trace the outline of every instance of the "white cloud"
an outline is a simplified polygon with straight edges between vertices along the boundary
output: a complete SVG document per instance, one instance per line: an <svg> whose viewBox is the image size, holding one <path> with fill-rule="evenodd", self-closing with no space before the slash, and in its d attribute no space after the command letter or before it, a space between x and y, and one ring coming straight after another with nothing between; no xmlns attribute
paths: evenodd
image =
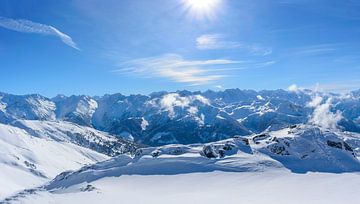
<svg viewBox="0 0 360 204"><path fill-rule="evenodd" d="M262 56L268 55L272 53L272 51L270 48L264 47L258 44L249 44L240 42L232 41L227 41L223 35L219 34L207 34L199 36L196 40L196 47L199 49L203 50L224 49L235 49L233 48L243 49L247 50L250 54L259 55L264 55Z"/></svg>
<svg viewBox="0 0 360 204"><path fill-rule="evenodd" d="M218 89L223 89L225 88L221 85L215 85L214 87Z"/></svg>
<svg viewBox="0 0 360 204"><path fill-rule="evenodd" d="M321 103L323 99L323 98L317 95L318 96L313 97L312 102L311 100L308 104L308 107L312 107L314 108L318 107Z"/></svg>
<svg viewBox="0 0 360 204"><path fill-rule="evenodd" d="M346 93L350 92L348 91L356 90L360 88L360 80L350 80L346 81L338 81L330 83L318 83L314 85L309 87L309 89L312 89L316 91L323 92L345 93Z"/></svg>
<svg viewBox="0 0 360 204"><path fill-rule="evenodd" d="M336 51L339 46L339 44L319 44L317 45L311 45L293 48L288 51L288 55L291 56L307 56L322 55L331 53L335 51Z"/></svg>
<svg viewBox="0 0 360 204"><path fill-rule="evenodd" d="M219 66L233 65L239 63L238 61L223 59L201 60L185 60L182 56L175 54L166 54L161 56L156 57L142 58L129 61L120 64L121 69L115 70L115 72L122 73L134 74L139 75L145 77L161 77L168 78L176 82L188 83L192 85L200 85L207 84L214 81L218 80L224 77L224 75L218 74L210 74L210 72L221 72L223 68L215 68Z"/></svg>
<svg viewBox="0 0 360 204"><path fill-rule="evenodd" d="M51 26L38 23L23 19L16 19L18 20L8 18L0 17L0 27L19 32L29 33L33 33L46 35L50 35L58 37L66 44L71 47L75 49L80 50L79 49L76 44L72 39L71 37L63 33L54 27Z"/></svg>
<svg viewBox="0 0 360 204"><path fill-rule="evenodd" d="M334 113L330 111L331 106L332 98L329 98L325 103L321 104L323 100L323 98L319 96L317 96L313 98L313 100L307 105L315 108L311 118L309 122L324 128L330 129L334 129L337 127L337 123L343 118L342 114L339 110L335 113Z"/></svg>
<svg viewBox="0 0 360 204"><path fill-rule="evenodd" d="M297 86L296 84L293 84L291 85L286 89L291 92L296 92L304 90L304 88L302 87Z"/></svg>
<svg viewBox="0 0 360 204"><path fill-rule="evenodd" d="M210 105L210 103L208 99L200 95L189 96L185 96L183 97L176 93L172 93L165 95L160 101L160 107L165 110L169 112L169 117L173 118L175 116L175 112L174 108L177 107L183 108L181 109L187 108L187 111L192 114L195 115L198 111L197 107L193 106L190 106L195 102L199 102L203 104Z"/></svg>
<svg viewBox="0 0 360 204"><path fill-rule="evenodd" d="M240 43L236 42L226 41L224 40L222 35L218 34L205 34L207 35L202 35L197 38L196 39L196 47L199 49L228 49L240 47L242 46Z"/></svg>
<svg viewBox="0 0 360 204"><path fill-rule="evenodd" d="M287 91L296 92L298 91L298 86L295 84L290 85L287 89L289 90Z"/></svg>

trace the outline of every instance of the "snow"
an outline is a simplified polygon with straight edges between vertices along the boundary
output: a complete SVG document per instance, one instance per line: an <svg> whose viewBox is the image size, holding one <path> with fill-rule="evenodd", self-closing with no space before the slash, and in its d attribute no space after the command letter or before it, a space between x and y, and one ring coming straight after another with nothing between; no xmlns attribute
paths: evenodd
<svg viewBox="0 0 360 204"><path fill-rule="evenodd" d="M197 112L198 114L198 108L196 107L192 107L194 106L190 107L189 106L188 111L189 113L195 115Z"/></svg>
<svg viewBox="0 0 360 204"><path fill-rule="evenodd" d="M57 120L63 120L109 132L114 135L118 135L124 131L130 132L136 142L144 142L148 145L162 145L158 142L150 139L158 132L170 132L176 141L187 144L194 142L208 142L217 139L228 138L238 134L245 135L253 132L258 133L267 130L278 130L292 124L307 123L315 109L317 114L314 121L309 121L318 125L333 126L334 122L330 119L335 116L335 122L339 122L336 126L346 131L360 132L360 124L358 119L360 115L359 96L356 92L349 93L348 96L310 91L298 87L298 91L275 90L271 91L260 91L233 89L221 91L189 92L191 91L161 92L149 96L143 95L134 95L126 96L119 94L106 95L99 97L81 96L58 96L52 99L48 99L39 95L29 95L19 96L1 93L0 104L7 104L0 108L0 122L8 124L17 119L40 120L53 120L54 113ZM184 137L184 132L178 130L187 127L192 136ZM329 114L324 114L317 106L327 109L325 105L329 107ZM206 120L201 120L201 113L205 116ZM144 130L146 122L140 119L145 118L148 124ZM341 119L337 113L343 112ZM327 99L332 98L329 106ZM326 123L319 122L319 120L326 121ZM217 127L203 129L203 127ZM218 114L222 118L216 118Z"/></svg>
<svg viewBox="0 0 360 204"><path fill-rule="evenodd" d="M51 100L39 95L18 96L7 94L0 95L0 122L11 125L0 124L0 199L7 197L10 201L24 203L110 203L122 201L126 203L340 203L353 202L360 198L357 189L360 183L360 135L354 132L360 132L360 109L358 96L347 97L308 91L294 86L287 91L244 91L236 89L217 92L197 92L181 91L170 93L160 93L149 96L138 95L124 96L120 94L108 95L102 97L76 96L67 97L59 96ZM144 141L154 145L171 144L169 145L136 149L137 144L117 138L99 130L114 131L109 133L125 136L136 141ZM170 143L208 142L220 139L224 140L208 143L183 145ZM110 158L102 153L115 157Z"/></svg>
<svg viewBox="0 0 360 204"><path fill-rule="evenodd" d="M156 139L161 145L161 143L164 144L178 143L178 141L170 134L172 133L166 132L159 132L155 134L153 138L151 138L151 141L155 141Z"/></svg>
<svg viewBox="0 0 360 204"><path fill-rule="evenodd" d="M39 98L31 97L30 97L25 100L33 107L37 107L32 109L36 115L40 117L41 118L47 118L48 116L48 119L53 120L55 119L55 114L53 114L53 112L56 108L56 106L52 101Z"/></svg>
<svg viewBox="0 0 360 204"><path fill-rule="evenodd" d="M53 98L53 100L56 104L57 108L56 109L56 115L58 119L61 119L66 120L72 122L76 122L82 125L85 125L90 126L91 124L91 119L93 116L98 107L98 103L93 99L88 96L72 96L68 97L60 95L56 96L58 97Z"/></svg>
<svg viewBox="0 0 360 204"><path fill-rule="evenodd" d="M1 100L1 96L0 98L0 111L5 112L6 112L6 107L7 107L6 103L2 103Z"/></svg>
<svg viewBox="0 0 360 204"><path fill-rule="evenodd" d="M141 128L143 131L147 129L146 128L149 124L149 122L143 117L142 116L141 127Z"/></svg>
<svg viewBox="0 0 360 204"><path fill-rule="evenodd" d="M229 139L205 144L175 145L177 144L138 149L134 155L120 155L108 160L85 166L76 171L63 173L41 187L23 191L7 198L7 201L25 203L89 203L122 201L136 203L235 203L240 201L247 203L328 203L349 202L360 196L356 192L357 187L360 183L360 163L358 159L359 151L350 147L358 147L360 139L359 135L351 133L335 132L317 127L306 125L296 125L282 130L251 135L246 137L236 137ZM163 138L167 134L160 134Z"/></svg>
<svg viewBox="0 0 360 204"><path fill-rule="evenodd" d="M206 204L233 203L241 203L262 204L266 203L289 204L297 204L312 203L321 204L352 203L360 198L358 191L358 187L360 184L360 175L355 173L339 174L310 173L306 174L294 174L282 171L264 172L260 173L248 172L235 173L231 172L217 172L184 174L174 175L126 175L119 177L108 177L89 183L96 188L92 191L86 192L81 191L87 183L80 184L69 189L59 190L52 193L46 192L40 192L20 199L19 202L24 203L35 203L39 204L46 203L85 203L89 204L94 203L112 203L116 202L127 203L141 203L152 204L171 203L175 204L192 203Z"/></svg>
<svg viewBox="0 0 360 204"><path fill-rule="evenodd" d="M358 172L360 168L359 160L355 156L357 152L345 147L343 138L333 133L324 131L318 128L304 126L280 131L246 137L238 137L221 141L205 144L179 145L167 145L159 147L151 147L139 149L135 152L135 157L125 155L121 155L109 160L91 166L85 167L64 177L56 178L46 187L49 190L57 188L65 188L85 182L89 182L107 177L137 174L144 175L151 175L155 174L166 175L172 175L190 173L219 171L230 172L262 172L281 169L288 172L304 173L311 172L327 172L331 173L350 172Z"/></svg>
<svg viewBox="0 0 360 204"><path fill-rule="evenodd" d="M260 100L265 100L261 95L257 95L257 99Z"/></svg>
<svg viewBox="0 0 360 204"><path fill-rule="evenodd" d="M132 134L126 131L124 131L122 132L118 135L125 139L132 141L134 140L134 137L131 135Z"/></svg>
<svg viewBox="0 0 360 204"><path fill-rule="evenodd" d="M70 143L64 143L55 141L48 138L40 138L32 135L21 129L7 125L0 124L0 179L0 199L10 194L23 189L39 185L52 178L64 170L77 169L87 164L90 164L107 159L108 157L86 148L80 147Z"/></svg>

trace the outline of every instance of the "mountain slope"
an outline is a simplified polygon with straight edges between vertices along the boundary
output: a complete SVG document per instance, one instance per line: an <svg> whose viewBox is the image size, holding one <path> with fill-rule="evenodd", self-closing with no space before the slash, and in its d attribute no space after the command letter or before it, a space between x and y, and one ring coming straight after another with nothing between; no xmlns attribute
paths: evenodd
<svg viewBox="0 0 360 204"><path fill-rule="evenodd" d="M204 195L200 202L214 203L217 199L211 199L211 192L215 193L225 201L229 201L246 197L245 201L263 202L263 199L251 199L242 193L250 186L252 190L259 189L265 189L272 194L279 195L279 191L286 192L286 188L299 189L299 182L302 188L309 188L320 194L339 191L339 186L325 185L323 181L329 181L337 183L343 187L354 187L360 181L356 172L360 172L359 151L360 134L338 132L307 125L299 125L277 131L266 132L244 137L238 137L216 142L204 144L180 145L170 145L138 149L134 158L125 155L121 155L109 160L85 167L73 172L66 172L59 175L53 180L42 187L26 191L7 199L7 203L19 201L24 203L31 202L41 203L52 202L85 202L94 203L106 200L119 200L136 202L137 197L130 199L133 194L126 188L142 192L147 196L147 200L151 203L160 202L160 196L152 196L151 192L164 194L161 202L171 202L180 203L188 198L179 195L187 195L191 192L196 192L200 195ZM329 197L320 197L318 203L325 203L330 201ZM180 196L178 201L165 195ZM276 201L275 197L270 196L271 200L265 200L272 203ZM348 191L340 191L343 193L337 195L350 195ZM348 174L323 174L326 173L341 173L348 172ZM277 186L275 192L269 183ZM291 201L284 199L279 203L286 203ZM274 181L263 181L270 178L277 179ZM311 181L319 179L316 185ZM339 200L340 196L336 196L332 199ZM314 184L321 189L312 188ZM316 197L309 197L312 199L300 201L310 201ZM141 185L135 188L134 183ZM314 174L308 172L323 172ZM253 194L261 193L256 190ZM195 196L195 200L199 198Z"/></svg>
<svg viewBox="0 0 360 204"><path fill-rule="evenodd" d="M91 149L100 153L105 154L109 156L114 156L125 153L132 153L140 146L135 143L108 134L89 127L83 126L68 122L64 121L49 121L27 120L17 120L12 123L12 125L20 128L28 132L37 137L55 140L55 141L72 143L83 147Z"/></svg>
<svg viewBox="0 0 360 204"><path fill-rule="evenodd" d="M63 121L15 120L8 124L0 124L0 164L1 168L0 175L0 198L22 189L39 185L51 179L58 174L64 171L78 169L86 165L105 160L113 156L126 153L131 154L140 146L136 144L94 129Z"/></svg>
<svg viewBox="0 0 360 204"><path fill-rule="evenodd" d="M0 198L3 198L16 191L39 185L51 179L56 175L66 170L77 169L83 166L107 159L109 158L107 156L96 152L89 149L78 146L71 143L57 141L44 137L41 138L30 134L22 129L8 125L0 124L0 194Z"/></svg>

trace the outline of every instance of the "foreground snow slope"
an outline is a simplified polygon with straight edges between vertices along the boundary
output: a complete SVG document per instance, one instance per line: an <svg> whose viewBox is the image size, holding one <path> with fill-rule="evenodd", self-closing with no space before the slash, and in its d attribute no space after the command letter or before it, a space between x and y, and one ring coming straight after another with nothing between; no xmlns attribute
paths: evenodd
<svg viewBox="0 0 360 204"><path fill-rule="evenodd" d="M311 173L303 174L295 174L283 171L267 172L242 172L238 173L222 172L218 172L199 173L172 175L150 175L146 176L136 175L126 175L119 177L108 177L92 182L89 188L85 183L71 188L51 193L42 191L13 202L14 203L32 203L36 204L55 203L84 203L88 204L103 203L123 203L146 204L182 204L186 203L193 204L247 203L256 204L302 204L306 203L313 204L321 204L356 203L360 198L358 191L360 184L360 175L352 173L340 174Z"/></svg>
<svg viewBox="0 0 360 204"><path fill-rule="evenodd" d="M170 145L138 149L133 157L125 155L120 155L109 160L85 167L73 172L64 172L44 186L23 192L6 199L7 202L21 202L30 203L53 202L58 203L67 202L71 203L121 200L131 202L130 198L140 192L145 196L141 202L152 203L186 202L195 203L197 199L203 203L215 203L221 201L234 201L245 198L244 202L254 202L262 203L264 198L257 195L269 195L272 203L276 201L290 201L285 199L288 193L295 194L296 191L303 189L302 193L309 193L316 190L318 194L313 193L311 197L297 200L301 203L313 199L319 199L317 203L340 199L343 196L350 196L353 191L341 191L337 194L324 197L326 192L336 192L341 187L352 188L359 184L360 163L358 158L359 150L359 134L335 132L308 125L299 125L276 131L244 137L237 137L217 142L205 144L181 145ZM310 181L318 180L309 189ZM198 198L195 194L203 195ZM176 200L177 195L182 199Z"/></svg>
<svg viewBox="0 0 360 204"><path fill-rule="evenodd" d="M0 199L22 189L37 186L51 179L58 174L66 170L77 169L83 166L108 159L108 156L101 154L89 149L64 141L57 141L47 137L38 137L30 134L22 129L8 125L0 124Z"/></svg>

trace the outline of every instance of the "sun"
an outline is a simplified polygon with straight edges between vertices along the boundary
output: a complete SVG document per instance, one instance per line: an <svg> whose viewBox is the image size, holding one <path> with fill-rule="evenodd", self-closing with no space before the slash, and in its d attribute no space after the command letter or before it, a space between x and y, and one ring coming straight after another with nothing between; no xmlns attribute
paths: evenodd
<svg viewBox="0 0 360 204"><path fill-rule="evenodd" d="M183 0L183 4L188 14L189 14L193 17L200 19L206 18L210 19L215 17L216 11L218 8L221 0Z"/></svg>
<svg viewBox="0 0 360 204"><path fill-rule="evenodd" d="M217 0L187 0L189 6L193 8L193 9L200 10L206 10L211 9L217 4Z"/></svg>

